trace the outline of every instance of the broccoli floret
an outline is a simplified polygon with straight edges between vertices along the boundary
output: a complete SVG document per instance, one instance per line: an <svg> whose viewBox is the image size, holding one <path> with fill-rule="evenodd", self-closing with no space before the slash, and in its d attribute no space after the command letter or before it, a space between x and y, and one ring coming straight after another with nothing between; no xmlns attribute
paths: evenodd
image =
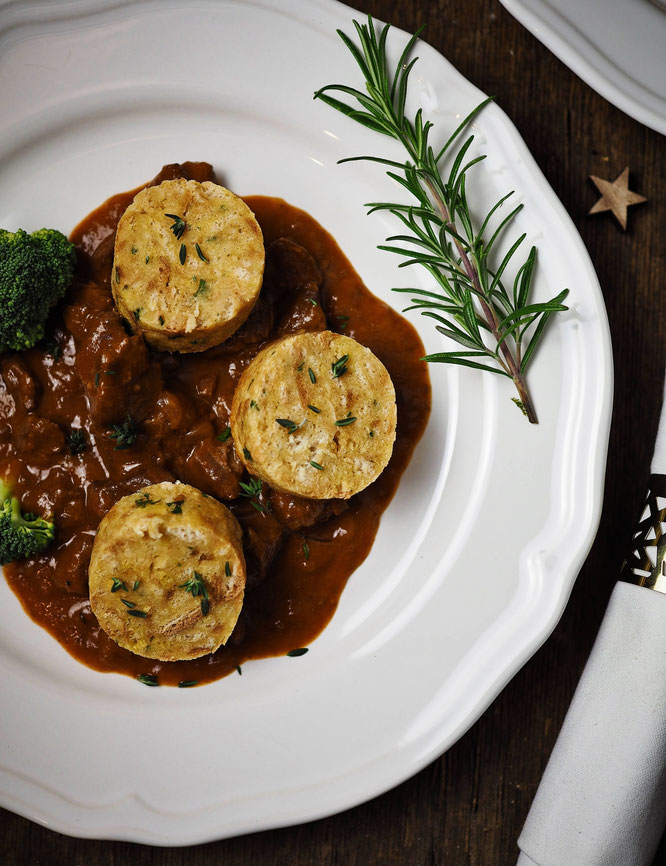
<svg viewBox="0 0 666 866"><path fill-rule="evenodd" d="M30 234L20 229L14 233L0 228L0 352L8 350L20 350L31 347L44 336L44 325L50 310L64 295L73 280L76 258L74 245L59 231L51 229L42 229Z"/></svg>
<svg viewBox="0 0 666 866"><path fill-rule="evenodd" d="M54 538L54 524L42 518L37 518L31 514L22 514L18 498L12 495L11 487L4 481L0 480L0 564L3 565L18 559L31 557L42 552Z"/></svg>

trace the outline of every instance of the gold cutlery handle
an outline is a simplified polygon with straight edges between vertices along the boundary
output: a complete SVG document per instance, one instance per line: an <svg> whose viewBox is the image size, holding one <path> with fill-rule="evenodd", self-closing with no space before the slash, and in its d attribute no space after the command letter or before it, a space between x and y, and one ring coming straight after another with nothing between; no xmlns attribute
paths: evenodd
<svg viewBox="0 0 666 866"><path fill-rule="evenodd" d="M638 522L635 527L630 554L623 565L620 579L634 584L666 593L666 475L652 475L644 509Z"/></svg>

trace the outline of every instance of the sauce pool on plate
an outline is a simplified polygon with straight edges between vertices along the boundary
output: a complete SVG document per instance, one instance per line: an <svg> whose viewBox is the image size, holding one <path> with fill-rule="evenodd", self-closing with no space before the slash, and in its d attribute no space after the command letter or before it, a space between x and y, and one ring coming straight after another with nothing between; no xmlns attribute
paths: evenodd
<svg viewBox="0 0 666 866"><path fill-rule="evenodd" d="M368 291L331 236L311 216L280 199L257 196L244 197L262 228L266 249L266 269L259 301L244 326L223 344L194 355L152 351L115 310L110 288L114 233L118 220L137 190L112 197L81 222L70 236L77 246L78 264L76 284L48 322L46 339L33 349L0 357L0 477L11 479L24 510L54 517L57 539L41 556L4 566L5 577L29 616L61 643L77 660L97 670L155 677L160 685L213 681L237 670L248 660L281 655L309 645L331 619L348 578L370 552L382 512L387 507L428 420L431 394L423 346L412 325ZM388 369L396 389L397 435L391 461L378 480L346 502L307 500L270 490L266 485L253 497L239 485L251 481L235 451L228 424L235 383L258 351L269 341L293 333L328 329L349 335L372 350ZM242 526L248 574L245 599L239 621L227 645L208 656L189 661L159 662L137 656L115 644L101 629L89 605L87 570L97 525L116 501L146 485L179 479L229 506ZM206 162L166 166L152 183L175 177L216 180ZM135 441L118 449L118 433L131 425Z"/></svg>

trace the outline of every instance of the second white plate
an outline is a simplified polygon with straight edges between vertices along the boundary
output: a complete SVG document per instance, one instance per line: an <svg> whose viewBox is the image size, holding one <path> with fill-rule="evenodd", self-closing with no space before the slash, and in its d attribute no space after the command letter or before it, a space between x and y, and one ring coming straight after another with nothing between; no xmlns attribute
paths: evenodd
<svg viewBox="0 0 666 866"><path fill-rule="evenodd" d="M631 117L666 135L666 12L647 0L533 0L501 0L504 6L537 38L596 91Z"/></svg>

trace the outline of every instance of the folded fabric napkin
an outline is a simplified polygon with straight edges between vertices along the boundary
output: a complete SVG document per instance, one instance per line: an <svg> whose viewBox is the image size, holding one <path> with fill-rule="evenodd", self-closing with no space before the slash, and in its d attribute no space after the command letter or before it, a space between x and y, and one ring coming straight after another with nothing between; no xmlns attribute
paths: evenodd
<svg viewBox="0 0 666 866"><path fill-rule="evenodd" d="M521 852L517 866L650 866L666 822L666 391L651 469L651 487L645 509L634 534L633 553L623 568L623 580L615 586L598 636L568 712L518 842Z"/></svg>

